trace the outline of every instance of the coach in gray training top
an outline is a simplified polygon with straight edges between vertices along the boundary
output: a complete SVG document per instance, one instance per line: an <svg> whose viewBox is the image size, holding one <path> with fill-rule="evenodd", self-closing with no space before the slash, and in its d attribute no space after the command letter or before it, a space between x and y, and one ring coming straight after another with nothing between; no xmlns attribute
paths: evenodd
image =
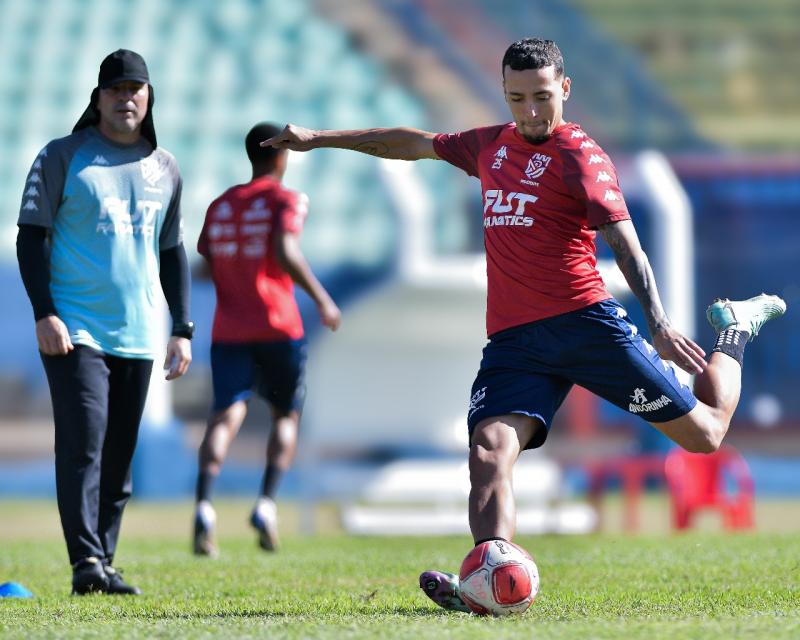
<svg viewBox="0 0 800 640"><path fill-rule="evenodd" d="M96 591L118 594L139 594L141 590L126 583L112 565L124 507L131 493L130 468L152 368L159 346L154 343L159 279L174 322L166 353L167 381L184 375L190 363L193 325L189 320L189 269L183 244L180 209L181 181L174 157L157 145L152 115L153 95L146 64L139 54L121 49L104 58L90 103L69 136L49 142L34 161L26 182L18 223L17 252L21 275L33 307L38 345L50 388L54 417L57 497L62 526L73 571L72 590L75 595Z"/></svg>

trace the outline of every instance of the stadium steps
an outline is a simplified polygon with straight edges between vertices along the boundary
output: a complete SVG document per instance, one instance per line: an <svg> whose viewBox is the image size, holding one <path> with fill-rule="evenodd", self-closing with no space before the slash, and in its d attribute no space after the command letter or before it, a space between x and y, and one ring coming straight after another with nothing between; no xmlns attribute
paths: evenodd
<svg viewBox="0 0 800 640"><path fill-rule="evenodd" d="M692 117L700 132L722 145L761 150L795 150L800 142L800 130L796 125L796 106L800 101L800 86L792 80L796 75L796 62L800 57L800 4L792 0L767 0L757 3L731 2L727 0L711 0L700 3L688 0L677 0L667 3L650 0L608 0L601 3L588 0L572 0L574 4L610 35L634 50L645 61L650 72Z"/></svg>
<svg viewBox="0 0 800 640"><path fill-rule="evenodd" d="M188 249L193 250L207 204L231 184L247 180L251 171L242 144L249 126L260 120L293 121L310 127L347 128L393 123L426 128L430 126L423 102L356 46L347 32L318 14L312 0L229 0L223 3L187 3L182 0L40 0L36 2L0 2L0 54L6 62L0 83L0 140L15 153L0 156L0 197L9 204L0 218L7 232L0 235L7 256L13 256L14 228L21 191L29 164L47 141L67 134L88 102L101 58L122 46L141 52L148 62L156 96L154 113L160 143L176 156L184 178L183 204ZM382 267L393 259L394 215L378 180L375 159L323 152L293 159L286 182L310 195L311 213L304 238L304 249L314 265L335 265L345 262ZM127 19L133 12L143 20Z"/></svg>
<svg viewBox="0 0 800 640"><path fill-rule="evenodd" d="M472 91L467 82L446 63L432 42L421 42L405 29L388 8L391 2L375 2L371 0L350 0L347 11L342 11L339 0L316 0L316 5L326 17L348 31L356 42L372 55L378 58L399 78L413 88L427 104L430 116L436 126L442 131L455 131L474 127L495 121L496 117L494 109ZM453 104L459 104L458 109L453 109Z"/></svg>
<svg viewBox="0 0 800 640"><path fill-rule="evenodd" d="M657 84L652 81L631 55L563 0L553 0L547 3L521 2L513 0L382 0L383 4L390 5L413 28L447 44L441 46L448 58L470 83L473 91L494 107L496 120L509 118L500 85L500 62L509 43L520 38L536 35L557 40L565 56L569 75L573 78L573 90L566 111L567 118L579 122L610 151L617 149L637 149L654 146L664 149L683 148L704 149L710 145L695 132L690 121ZM620 71L603 75L597 73L598 63ZM426 17L414 19L413 10Z"/></svg>

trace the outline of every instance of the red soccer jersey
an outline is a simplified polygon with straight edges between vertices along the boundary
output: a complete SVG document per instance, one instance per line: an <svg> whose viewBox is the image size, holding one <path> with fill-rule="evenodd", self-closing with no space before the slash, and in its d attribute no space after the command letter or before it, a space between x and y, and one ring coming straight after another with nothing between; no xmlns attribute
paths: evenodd
<svg viewBox="0 0 800 640"><path fill-rule="evenodd" d="M278 264L273 251L273 241L276 231L300 234L307 212L307 197L303 194L286 189L275 179L265 176L231 188L210 205L198 243L198 250L210 263L217 299L212 335L212 341L229 342L277 341L300 338L304 335L301 317L295 300L293 279Z"/></svg>
<svg viewBox="0 0 800 640"><path fill-rule="evenodd" d="M595 228L606 223L630 218L619 187L614 166L602 149L575 124L566 123L558 127L544 143L532 144L519 135L514 122L457 133L436 135L433 148L439 157L480 180L483 194L483 220L488 282L487 309L487 334L491 335L501 330L579 309L611 297L596 268Z"/></svg>

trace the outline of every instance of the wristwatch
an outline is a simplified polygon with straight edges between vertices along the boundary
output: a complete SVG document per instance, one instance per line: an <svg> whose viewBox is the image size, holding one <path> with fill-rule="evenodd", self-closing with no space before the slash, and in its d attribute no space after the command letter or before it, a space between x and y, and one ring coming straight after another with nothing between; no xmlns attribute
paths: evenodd
<svg viewBox="0 0 800 640"><path fill-rule="evenodd" d="M195 324L190 321L185 323L173 323L171 335L173 336L185 338L191 340L193 336L195 329Z"/></svg>

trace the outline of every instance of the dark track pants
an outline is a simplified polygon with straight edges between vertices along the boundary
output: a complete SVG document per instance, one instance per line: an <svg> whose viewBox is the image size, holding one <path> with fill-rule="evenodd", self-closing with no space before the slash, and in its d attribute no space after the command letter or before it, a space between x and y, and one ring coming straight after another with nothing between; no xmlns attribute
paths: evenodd
<svg viewBox="0 0 800 640"><path fill-rule="evenodd" d="M66 356L42 356L51 394L55 427L55 456L57 499L61 521L71 565L91 555L111 563L116 549L123 510L131 494L130 468L153 365L151 360L119 358L84 346L78 346Z"/></svg>

